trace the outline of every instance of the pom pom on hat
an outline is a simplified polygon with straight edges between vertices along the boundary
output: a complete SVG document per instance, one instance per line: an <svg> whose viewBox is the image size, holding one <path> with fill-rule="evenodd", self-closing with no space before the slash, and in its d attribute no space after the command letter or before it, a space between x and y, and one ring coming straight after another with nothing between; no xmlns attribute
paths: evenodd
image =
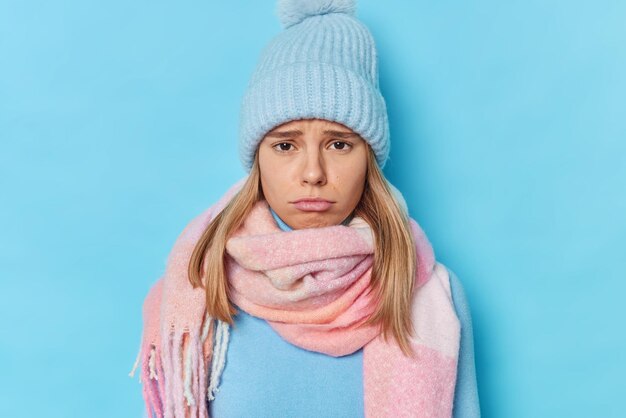
<svg viewBox="0 0 626 418"><path fill-rule="evenodd" d="M299 23L310 16L321 15L331 13L344 13L350 15L355 15L356 11L356 4L355 0L278 0L277 7L277 15L284 29Z"/></svg>

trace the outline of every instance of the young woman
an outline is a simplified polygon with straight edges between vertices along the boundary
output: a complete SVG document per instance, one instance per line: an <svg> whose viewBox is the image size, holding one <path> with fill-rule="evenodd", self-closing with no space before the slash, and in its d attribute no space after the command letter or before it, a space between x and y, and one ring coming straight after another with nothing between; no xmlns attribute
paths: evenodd
<svg viewBox="0 0 626 418"><path fill-rule="evenodd" d="M374 41L366 27L356 19L354 1L310 0L279 2L279 14L285 29L263 51L241 106L240 157L249 175L230 187L217 202L189 223L173 245L163 277L154 284L145 300L142 344L137 358L148 416L163 417L473 417L480 416L474 366L471 319L460 282L447 268L435 260L433 249L419 225L409 217L404 198L384 177L382 170L389 153L389 133L385 102L378 89L378 71Z"/></svg>

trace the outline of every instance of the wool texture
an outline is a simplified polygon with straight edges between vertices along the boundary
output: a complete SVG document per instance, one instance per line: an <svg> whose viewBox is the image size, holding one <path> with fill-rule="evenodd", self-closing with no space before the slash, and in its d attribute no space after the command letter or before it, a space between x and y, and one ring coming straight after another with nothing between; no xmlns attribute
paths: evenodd
<svg viewBox="0 0 626 418"><path fill-rule="evenodd" d="M255 204L243 224L227 241L226 268L232 302L249 314L264 319L283 339L301 348L334 356L343 356L363 348L364 409L366 417L451 417L452 413L460 337L460 323L454 311L448 273L444 266L436 262L432 246L416 221L409 217L418 262L411 311L415 335L409 342L416 356L405 356L393 338L385 341L377 327L363 325L375 309L370 283L374 251L374 237L369 225L360 217L354 217L348 224L284 231L277 224L265 199ZM207 403L218 393L219 376L226 364L229 325L206 315L205 289L192 287L188 279L188 263L195 245L208 224L226 205L243 184L244 178L231 187L216 203L190 222L179 236L168 258L165 274L153 285L144 301L142 341L132 374L139 365L144 398L148 415L167 418L208 417Z"/></svg>
<svg viewBox="0 0 626 418"><path fill-rule="evenodd" d="M241 101L239 124L239 156L244 169L249 172L253 164L255 154L259 144L270 129L292 120L317 118L340 123L360 135L371 147L375 154L378 165L383 169L389 156L391 144L387 105L380 89L378 55L376 44L371 31L356 15L356 0L279 0L277 4L277 14L283 28L262 50Z"/></svg>

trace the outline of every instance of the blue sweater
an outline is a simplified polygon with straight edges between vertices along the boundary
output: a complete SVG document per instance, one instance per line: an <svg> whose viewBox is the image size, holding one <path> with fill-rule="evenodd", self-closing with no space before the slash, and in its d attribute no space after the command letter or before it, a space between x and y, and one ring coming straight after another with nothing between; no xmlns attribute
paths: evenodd
<svg viewBox="0 0 626 418"><path fill-rule="evenodd" d="M226 361L218 391L213 401L209 402L210 415L217 418L246 417L296 417L300 418L313 417L364 417L363 390L362 349L343 357L335 357L302 349L282 339L265 320L251 316L239 308L235 319L235 325L231 329ZM454 418L471 418L480 416L475 367L471 315L463 289L457 277L449 270L453 302L461 324L461 338L453 414ZM292 230L273 212L273 216L282 230Z"/></svg>

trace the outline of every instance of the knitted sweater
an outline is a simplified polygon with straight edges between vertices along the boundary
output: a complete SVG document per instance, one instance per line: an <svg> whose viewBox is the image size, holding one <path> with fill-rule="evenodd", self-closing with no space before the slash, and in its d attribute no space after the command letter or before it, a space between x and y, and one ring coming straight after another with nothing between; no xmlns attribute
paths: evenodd
<svg viewBox="0 0 626 418"><path fill-rule="evenodd" d="M218 418L241 417L343 417L363 417L363 349L342 357L334 357L302 349L282 339L265 320L251 316L239 308L235 319L235 324L232 329L227 353L226 364L221 376L221 383L215 399L209 403L210 416ZM480 412L475 369L472 326L469 307L461 284L455 274L448 269L453 300L456 312L461 324L461 335L453 413L454 418L467 418L480 417ZM292 229L272 211L278 225L284 230Z"/></svg>

